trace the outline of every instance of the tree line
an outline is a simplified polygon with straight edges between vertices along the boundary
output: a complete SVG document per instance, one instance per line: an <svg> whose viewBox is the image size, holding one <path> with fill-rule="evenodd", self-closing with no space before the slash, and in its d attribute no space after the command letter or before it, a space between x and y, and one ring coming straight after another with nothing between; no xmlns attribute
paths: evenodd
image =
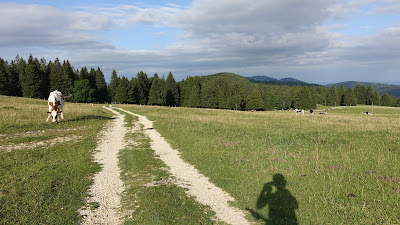
<svg viewBox="0 0 400 225"><path fill-rule="evenodd" d="M126 103L146 105L174 106L244 110L269 110L294 108L307 109L315 109L317 104L329 106L354 106L358 104L369 105L400 106L400 99L385 92L382 96L370 86L357 85L353 88L344 88L343 84L337 89L334 85L330 88L322 86L291 86L279 84L272 84L252 83L245 78L235 74L222 73L211 76L190 76L178 82L174 78L172 73L161 77L157 73L150 77L142 71L138 72L136 76L129 79L125 76L120 77L115 70L112 72L110 84L106 84L103 73L99 67L96 69L83 67L79 70L72 67L68 60L62 62L57 58L53 61L47 62L43 57L39 60L30 55L27 61L18 56L9 63L0 58L0 94L5 95L35 98L47 98L50 91L58 90L71 100L77 102L107 102Z"/></svg>

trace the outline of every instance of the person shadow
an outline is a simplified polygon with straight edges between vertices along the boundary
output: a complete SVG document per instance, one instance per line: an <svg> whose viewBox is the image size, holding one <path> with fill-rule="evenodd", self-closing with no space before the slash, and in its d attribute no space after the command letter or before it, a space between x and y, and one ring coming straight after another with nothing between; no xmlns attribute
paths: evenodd
<svg viewBox="0 0 400 225"><path fill-rule="evenodd" d="M260 210L268 206L269 211L268 214L268 219L257 211L249 208L246 208L252 215L256 220L260 220L265 221L265 225L278 225L282 224L289 225L294 225L298 224L298 223L295 211L298 207L298 203L295 197L286 188L286 180L282 174L275 174L273 177L273 181L264 184L263 188L261 192L258 197L256 205L257 210Z"/></svg>

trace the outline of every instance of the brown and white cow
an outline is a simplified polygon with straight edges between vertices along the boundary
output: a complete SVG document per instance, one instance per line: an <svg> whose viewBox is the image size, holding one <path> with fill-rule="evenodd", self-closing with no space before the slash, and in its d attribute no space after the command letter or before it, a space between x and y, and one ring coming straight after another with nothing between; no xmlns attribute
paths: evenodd
<svg viewBox="0 0 400 225"><path fill-rule="evenodd" d="M63 120L63 107L65 100L61 92L57 90L55 90L49 94L48 103L49 107L49 111L47 113L49 114L47 119L46 122L48 122L49 118L52 117L52 122L56 122L58 118L58 122L59 120L60 122L60 115Z"/></svg>

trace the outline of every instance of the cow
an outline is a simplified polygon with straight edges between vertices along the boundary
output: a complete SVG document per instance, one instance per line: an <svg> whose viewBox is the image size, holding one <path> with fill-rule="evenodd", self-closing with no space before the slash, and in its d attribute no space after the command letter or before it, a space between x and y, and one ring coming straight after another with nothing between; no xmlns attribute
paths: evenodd
<svg viewBox="0 0 400 225"><path fill-rule="evenodd" d="M59 122L60 120L60 115L62 120L63 118L63 106L65 101L64 97L60 91L56 90L49 94L48 100L49 110L47 113L49 114L47 119L46 122L48 122L50 117L52 117L52 122L57 122L57 118Z"/></svg>
<svg viewBox="0 0 400 225"><path fill-rule="evenodd" d="M304 109L296 109L294 110L296 114L297 115L301 113L304 115Z"/></svg>

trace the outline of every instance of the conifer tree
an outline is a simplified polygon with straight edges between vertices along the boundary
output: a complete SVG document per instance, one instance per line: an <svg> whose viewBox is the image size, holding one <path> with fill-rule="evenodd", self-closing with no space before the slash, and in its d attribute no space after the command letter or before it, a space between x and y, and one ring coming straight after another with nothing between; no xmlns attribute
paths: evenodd
<svg viewBox="0 0 400 225"><path fill-rule="evenodd" d="M130 102L128 94L129 94L130 89L129 80L124 76L123 76L117 87L116 92L115 101L118 102L124 103L128 103Z"/></svg>
<svg viewBox="0 0 400 225"><path fill-rule="evenodd" d="M101 102L106 102L108 97L107 84L106 84L103 72L101 71L99 67L98 67L96 71L96 80L95 78L96 86L96 91L95 93L96 101Z"/></svg>
<svg viewBox="0 0 400 225"><path fill-rule="evenodd" d="M88 74L88 79L92 88L96 90L96 70L93 68L91 68L89 73Z"/></svg>
<svg viewBox="0 0 400 225"><path fill-rule="evenodd" d="M25 68L25 75L22 84L22 92L24 97L36 98L40 98L41 96L41 83L42 83L41 79L40 68L33 58L31 54L29 57L27 66Z"/></svg>
<svg viewBox="0 0 400 225"><path fill-rule="evenodd" d="M150 90L149 97L148 105L164 105L164 95L163 97L164 89L164 81L158 77L157 73L155 73L153 78L152 83Z"/></svg>
<svg viewBox="0 0 400 225"><path fill-rule="evenodd" d="M339 104L342 106L346 105L344 104L344 100L345 90L343 83L342 83L338 89L337 91L338 91Z"/></svg>
<svg viewBox="0 0 400 225"><path fill-rule="evenodd" d="M338 94L336 87L333 84L331 88L329 91L328 91L326 99L326 105L331 106L338 106L339 101Z"/></svg>
<svg viewBox="0 0 400 225"><path fill-rule="evenodd" d="M110 83L108 87L109 100L110 102L114 102L115 101L116 89L120 81L120 78L118 77L116 72L115 69L114 69L111 76Z"/></svg>
<svg viewBox="0 0 400 225"><path fill-rule="evenodd" d="M89 75L88 71L86 67L82 67L79 73L79 78L78 78L79 80L88 79L89 81Z"/></svg>
<svg viewBox="0 0 400 225"><path fill-rule="evenodd" d="M357 104L365 105L366 103L366 89L364 85L357 84L354 88L354 90L355 96L357 100Z"/></svg>
<svg viewBox="0 0 400 225"><path fill-rule="evenodd" d="M365 103L368 105L372 105L374 101L373 97L374 93L374 90L371 85L368 85L366 89L366 94ZM376 105L376 102L375 103Z"/></svg>
<svg viewBox="0 0 400 225"><path fill-rule="evenodd" d="M139 100L140 100L138 78L132 77L130 81L129 82L129 87L128 98L130 103L139 104Z"/></svg>
<svg viewBox="0 0 400 225"><path fill-rule="evenodd" d="M1 58L0 59L0 95L8 95L8 80L10 76L8 63Z"/></svg>
<svg viewBox="0 0 400 225"><path fill-rule="evenodd" d="M192 84L191 87L189 94L188 104L186 104L190 107L200 107L201 105L201 85L198 79L194 79Z"/></svg>
<svg viewBox="0 0 400 225"><path fill-rule="evenodd" d="M78 78L75 73L74 70L67 59L67 61L64 60L62 67L63 68L64 76L67 77L68 77L69 81L73 86L75 81L75 80L79 79Z"/></svg>
<svg viewBox="0 0 400 225"><path fill-rule="evenodd" d="M357 99L356 99L354 91L350 88L349 88L345 91L343 99L343 105L348 106L356 106L357 102Z"/></svg>
<svg viewBox="0 0 400 225"><path fill-rule="evenodd" d="M42 98L47 98L49 94L50 86L50 68L48 63L47 65L47 62L45 58L41 58L40 63L40 67L42 78L42 85L41 90L42 94Z"/></svg>
<svg viewBox="0 0 400 225"><path fill-rule="evenodd" d="M84 79L80 80L77 80L74 82L73 95L74 100L78 102L93 102L95 99L94 95L95 93L95 89L91 88L90 83L88 79Z"/></svg>
<svg viewBox="0 0 400 225"><path fill-rule="evenodd" d="M180 94L179 87L174 78L171 72L170 72L167 77L165 84L164 91L165 104L168 106L179 106L180 102Z"/></svg>
<svg viewBox="0 0 400 225"><path fill-rule="evenodd" d="M9 69L10 73L10 76L8 80L9 84L8 83L9 88L8 93L12 96L22 96L22 85L25 75L25 73L26 61L22 58L17 55L15 59L11 61L11 65Z"/></svg>
<svg viewBox="0 0 400 225"><path fill-rule="evenodd" d="M61 65L58 58L57 57L53 64L51 64L50 69L50 76L49 74L50 80L50 90L52 91L57 90L63 93L64 96L70 95L71 91L71 87L72 87L70 78L65 74Z"/></svg>
<svg viewBox="0 0 400 225"><path fill-rule="evenodd" d="M137 74L137 78L138 82L136 83L137 85L139 100L138 98L138 103L142 105L146 105L148 101L149 97L150 86L147 75L142 71L141 71Z"/></svg>

